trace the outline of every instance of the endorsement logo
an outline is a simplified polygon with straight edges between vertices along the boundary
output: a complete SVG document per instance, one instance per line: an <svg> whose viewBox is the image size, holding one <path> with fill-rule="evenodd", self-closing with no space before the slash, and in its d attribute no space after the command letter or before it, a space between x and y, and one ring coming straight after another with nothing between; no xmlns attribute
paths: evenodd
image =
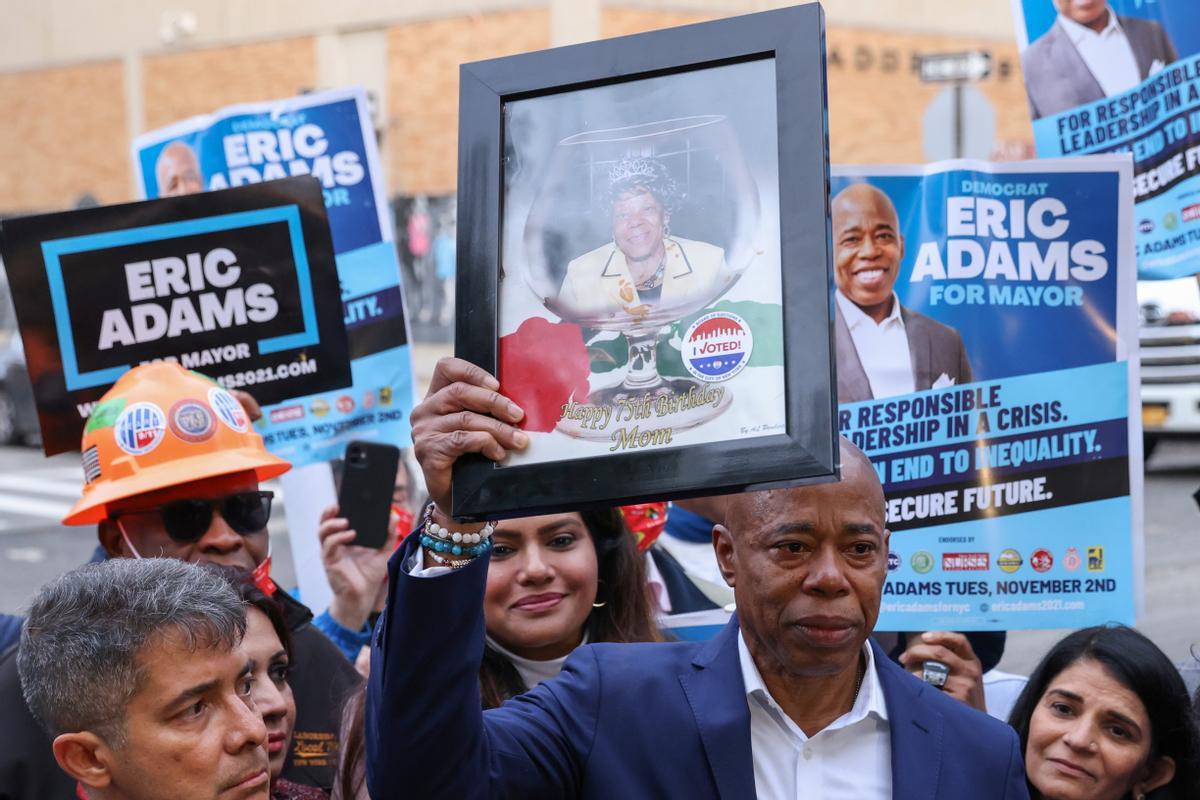
<svg viewBox="0 0 1200 800"><path fill-rule="evenodd" d="M327 401L321 398L313 400L310 407L313 414L318 417L323 417L330 411L330 407Z"/></svg>
<svg viewBox="0 0 1200 800"><path fill-rule="evenodd" d="M899 569L902 565L902 559L895 551L889 551L887 559L887 567L889 572L893 572Z"/></svg>
<svg viewBox="0 0 1200 800"><path fill-rule="evenodd" d="M989 569L990 563L989 553L984 552L972 552L968 553L942 553L942 571L985 571Z"/></svg>
<svg viewBox="0 0 1200 800"><path fill-rule="evenodd" d="M1169 231L1175 230L1180 225L1178 213L1172 211L1163 216L1163 226Z"/></svg>
<svg viewBox="0 0 1200 800"><path fill-rule="evenodd" d="M996 563L1001 570L1007 573L1012 573L1017 571L1023 564L1023 558L1017 550L1009 548L1004 550L998 555Z"/></svg>
<svg viewBox="0 0 1200 800"><path fill-rule="evenodd" d="M1099 572L1104 571L1105 567L1104 546L1090 546L1087 550L1087 570L1090 572Z"/></svg>
<svg viewBox="0 0 1200 800"><path fill-rule="evenodd" d="M305 415L305 411L303 405L290 405L274 409L270 413L269 418L272 423L279 423L302 419Z"/></svg>
<svg viewBox="0 0 1200 800"><path fill-rule="evenodd" d="M1082 564L1082 559L1077 548L1073 547L1069 547L1066 552L1062 560L1062 566L1069 572L1075 572Z"/></svg>
<svg viewBox="0 0 1200 800"><path fill-rule="evenodd" d="M114 434L118 448L131 455L138 456L147 454L156 448L164 437L167 425L165 415L157 405L147 402L140 402L127 407L118 417L114 426Z"/></svg>
<svg viewBox="0 0 1200 800"><path fill-rule="evenodd" d="M1181 210L1181 213L1183 222L1192 222L1200 219L1200 204L1193 204L1185 207Z"/></svg>
<svg viewBox="0 0 1200 800"><path fill-rule="evenodd" d="M1036 572L1043 573L1048 571L1052 568L1054 561L1052 554L1047 549L1039 548L1032 553L1030 557L1030 565Z"/></svg>
<svg viewBox="0 0 1200 800"><path fill-rule="evenodd" d="M173 434L182 440L192 443L204 442L215 434L216 424L211 413L204 404L197 400L185 399L174 404L168 415L170 428Z"/></svg>
<svg viewBox="0 0 1200 800"><path fill-rule="evenodd" d="M1147 218L1141 219L1138 224L1138 229L1140 233L1147 234L1153 232L1155 225L1153 221Z"/></svg>
<svg viewBox="0 0 1200 800"><path fill-rule="evenodd" d="M753 338L749 326L740 316L726 312L715 312L704 315L690 326L683 337L683 364L693 376L702 381L711 382L726 381L741 372L750 358L753 347Z"/></svg>
<svg viewBox="0 0 1200 800"><path fill-rule="evenodd" d="M934 557L929 552L921 550L913 554L911 561L911 566L917 573L924 574L929 572L933 569L934 563Z"/></svg>
<svg viewBox="0 0 1200 800"><path fill-rule="evenodd" d="M345 414L351 413L355 407L355 403L352 397L348 395L341 395L336 402L336 407L339 412Z"/></svg>
<svg viewBox="0 0 1200 800"><path fill-rule="evenodd" d="M247 431L249 422L246 414L240 403L225 389L218 387L214 387L208 390L208 401L220 421L235 432L243 433Z"/></svg>

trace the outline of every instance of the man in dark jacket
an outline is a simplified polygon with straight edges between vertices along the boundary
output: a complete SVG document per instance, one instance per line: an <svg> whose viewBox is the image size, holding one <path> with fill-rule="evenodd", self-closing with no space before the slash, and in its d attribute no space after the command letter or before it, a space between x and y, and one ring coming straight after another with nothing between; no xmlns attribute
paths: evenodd
<svg viewBox="0 0 1200 800"><path fill-rule="evenodd" d="M172 363L140 366L125 374L97 404L85 429L82 445L86 481L81 498L63 521L67 524L97 524L100 543L110 558L165 557L233 566L252 571L268 587L270 493L259 490L259 482L285 472L291 465L266 451L242 404L219 386ZM291 683L297 706L294 742L283 776L291 781L330 788L336 768L342 702L360 682L357 674L335 645L310 624L312 612L282 592L275 592L293 631L295 647ZM14 651L0 657L0 774L0 800L72 800L76 783L57 767L47 737L31 716L21 694Z"/></svg>

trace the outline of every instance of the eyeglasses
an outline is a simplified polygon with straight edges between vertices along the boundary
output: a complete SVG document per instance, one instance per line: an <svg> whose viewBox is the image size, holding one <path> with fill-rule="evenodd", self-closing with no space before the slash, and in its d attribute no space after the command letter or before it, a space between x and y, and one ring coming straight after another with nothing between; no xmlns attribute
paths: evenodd
<svg viewBox="0 0 1200 800"><path fill-rule="evenodd" d="M211 526L214 510L218 510L221 516L232 530L243 536L263 530L269 521L273 496L272 491L252 491L229 495L218 499L181 500L168 503L158 508L145 511L129 512L131 514L158 513L168 536L176 542L191 543L200 539Z"/></svg>

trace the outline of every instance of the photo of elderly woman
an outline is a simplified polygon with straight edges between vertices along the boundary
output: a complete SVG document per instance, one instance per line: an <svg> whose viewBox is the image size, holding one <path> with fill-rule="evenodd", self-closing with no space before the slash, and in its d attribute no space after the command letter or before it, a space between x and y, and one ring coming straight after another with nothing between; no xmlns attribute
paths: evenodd
<svg viewBox="0 0 1200 800"><path fill-rule="evenodd" d="M672 304L692 295L702 295L709 291L724 268L724 252L722 247L670 234L671 210L678 201L678 189L665 164L657 159L629 157L618 162L610 169L608 195L611 200L613 241L594 249L570 262L558 297L562 303L585 312L609 311L623 309L634 315L644 306Z"/></svg>
<svg viewBox="0 0 1200 800"><path fill-rule="evenodd" d="M761 59L519 100L505 105L501 279L499 289L499 377L509 395L532 413L524 423L534 445L518 459L525 463L684 445L781 432L785 428L783 378L778 155L774 61Z"/></svg>

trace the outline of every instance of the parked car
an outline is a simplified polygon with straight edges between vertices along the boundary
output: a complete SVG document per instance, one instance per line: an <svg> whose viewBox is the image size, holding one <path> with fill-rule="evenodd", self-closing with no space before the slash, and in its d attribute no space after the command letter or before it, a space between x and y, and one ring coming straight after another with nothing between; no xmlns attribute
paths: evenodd
<svg viewBox="0 0 1200 800"><path fill-rule="evenodd" d="M0 444L24 444L40 446L41 441L39 425L32 388L26 367L21 339L15 329L0 333L0 409Z"/></svg>
<svg viewBox="0 0 1200 800"><path fill-rule="evenodd" d="M1138 286L1140 355L1141 363L1141 393L1145 456L1149 456L1163 438L1200 436L1200 279L1194 276L1168 281L1139 281Z"/></svg>
<svg viewBox="0 0 1200 800"><path fill-rule="evenodd" d="M3 272L0 272L0 445L19 444L41 445L40 430L32 388L26 365L23 347L9 288Z"/></svg>

